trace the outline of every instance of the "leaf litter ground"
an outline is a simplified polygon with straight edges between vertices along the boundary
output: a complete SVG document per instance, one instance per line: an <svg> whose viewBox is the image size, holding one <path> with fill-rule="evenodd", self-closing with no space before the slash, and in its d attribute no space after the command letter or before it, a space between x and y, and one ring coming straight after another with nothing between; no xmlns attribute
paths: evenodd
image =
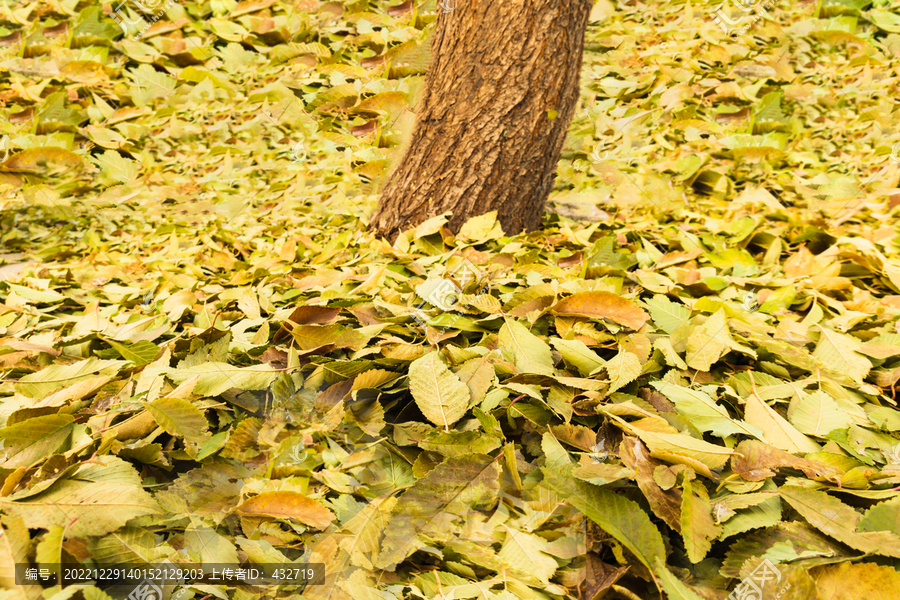
<svg viewBox="0 0 900 600"><path fill-rule="evenodd" d="M112 588L17 586L11 574L16 563L39 567L161 562L322 564L317 585L253 587L200 582L162 590L181 599L287 597L314 599L719 598L759 591L762 598L894 598L900 554L900 425L894 389L900 375L900 264L897 260L899 22L894 1L734 6L598 2L588 34L580 108L569 132L547 218L540 232L507 236L490 215L474 219L454 236L435 218L389 244L365 232L379 186L410 130L436 18L462 18L448 3L228 1L100 5L74 1L4 3L0 25L3 161L0 167L0 329L2 598L108 598ZM747 31L727 37L718 23L737 20Z"/></svg>

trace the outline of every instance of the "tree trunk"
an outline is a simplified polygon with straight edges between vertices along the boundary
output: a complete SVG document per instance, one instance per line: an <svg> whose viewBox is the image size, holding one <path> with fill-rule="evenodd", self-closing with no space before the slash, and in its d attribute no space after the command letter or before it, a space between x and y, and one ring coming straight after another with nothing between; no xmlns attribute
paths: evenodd
<svg viewBox="0 0 900 600"><path fill-rule="evenodd" d="M537 228L554 181L556 166L578 100L584 36L593 0L460 0L456 8L439 15L432 43L432 56L419 104L412 139L383 190L371 227L389 239L429 218L451 211L450 228L455 231L470 218L496 209L503 231L509 234Z"/></svg>

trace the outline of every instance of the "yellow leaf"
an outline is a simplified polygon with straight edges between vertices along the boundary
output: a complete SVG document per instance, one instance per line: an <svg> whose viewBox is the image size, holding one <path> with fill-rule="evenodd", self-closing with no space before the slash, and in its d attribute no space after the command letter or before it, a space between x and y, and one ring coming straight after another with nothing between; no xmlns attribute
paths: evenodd
<svg viewBox="0 0 900 600"><path fill-rule="evenodd" d="M486 240L494 226L497 215L497 211L491 211L487 213L470 218L460 229L459 233L459 237L470 240Z"/></svg>
<svg viewBox="0 0 900 600"><path fill-rule="evenodd" d="M11 156L0 165L3 171L10 172L41 173L49 171L51 167L61 167L65 169L85 166L82 158L76 154L63 148L57 147L38 147L28 149Z"/></svg>
<svg viewBox="0 0 900 600"><path fill-rule="evenodd" d="M848 376L854 381L861 384L872 367L871 361L856 352L860 346L859 342L851 336L841 334L826 328L819 326L822 333L820 340L813 353L813 357L826 368L835 373Z"/></svg>
<svg viewBox="0 0 900 600"><path fill-rule="evenodd" d="M648 447L651 451L651 456L658 457L659 452L665 454L668 460L672 461L672 456L680 455L690 459L689 465L695 461L711 469L716 469L723 466L733 454L732 450L680 433L666 433L650 430L635 426L635 423L629 423L618 417L610 415L619 427L627 432L640 438Z"/></svg>
<svg viewBox="0 0 900 600"><path fill-rule="evenodd" d="M868 563L853 564L845 562L835 565L829 565L816 570L813 576L816 584L819 597L825 600L854 600L862 598L869 600L893 600L900 588L900 574L895 568Z"/></svg>
<svg viewBox="0 0 900 600"><path fill-rule="evenodd" d="M636 355L629 352L622 351L604 365L610 379L610 385L608 393L612 393L628 384L639 376L642 370L640 361Z"/></svg>
<svg viewBox="0 0 900 600"><path fill-rule="evenodd" d="M821 448L812 440L800 432L785 419L755 394L751 394L746 400L745 415L745 421L760 428L766 438L766 442L779 449L794 453L820 452Z"/></svg>
<svg viewBox="0 0 900 600"><path fill-rule="evenodd" d="M437 352L432 352L410 363L409 371L409 388L417 405L427 419L436 425L443 426L446 430L464 416L468 409L470 395L467 386L445 366Z"/></svg>

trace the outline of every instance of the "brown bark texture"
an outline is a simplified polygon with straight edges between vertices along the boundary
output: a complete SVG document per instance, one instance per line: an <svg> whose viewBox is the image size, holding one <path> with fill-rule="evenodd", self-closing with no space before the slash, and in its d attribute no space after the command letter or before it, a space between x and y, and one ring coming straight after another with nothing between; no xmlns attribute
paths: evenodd
<svg viewBox="0 0 900 600"><path fill-rule="evenodd" d="M506 234L539 228L546 199L550 193L566 133L577 104L585 33L592 4L592 0L460 0L454 10L439 14L432 43L432 56L416 114L412 138L384 187L371 227L389 239L429 218L451 211L449 228L455 231L471 217L495 210Z"/></svg>

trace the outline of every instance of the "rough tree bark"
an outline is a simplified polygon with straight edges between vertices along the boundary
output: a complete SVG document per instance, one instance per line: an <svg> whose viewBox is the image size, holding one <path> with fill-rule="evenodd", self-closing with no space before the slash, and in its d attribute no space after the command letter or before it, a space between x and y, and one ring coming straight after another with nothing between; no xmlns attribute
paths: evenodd
<svg viewBox="0 0 900 600"><path fill-rule="evenodd" d="M577 104L585 32L593 0L461 0L454 10L439 15L432 43L432 56L418 108L412 139L384 188L371 227L391 240L400 232L436 215L451 211L450 228L455 231L470 217L496 210L504 231L509 234L537 228L553 182L564 139Z"/></svg>

